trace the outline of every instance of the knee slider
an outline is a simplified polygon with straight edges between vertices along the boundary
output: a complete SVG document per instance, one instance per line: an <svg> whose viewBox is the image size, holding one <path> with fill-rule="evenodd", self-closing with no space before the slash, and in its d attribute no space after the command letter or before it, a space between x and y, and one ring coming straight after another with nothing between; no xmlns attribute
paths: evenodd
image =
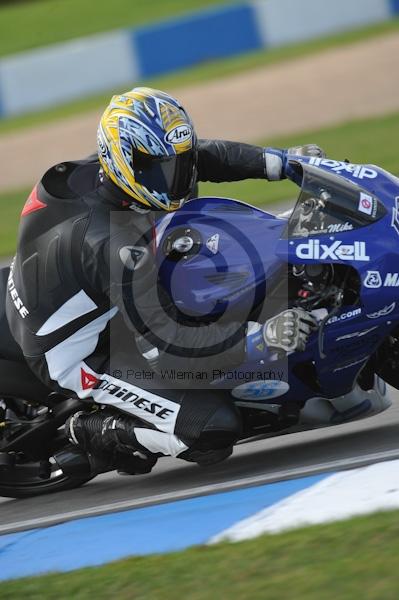
<svg viewBox="0 0 399 600"><path fill-rule="evenodd" d="M185 400L176 422L175 435L189 448L180 454L179 458L201 464L212 464L226 458L231 454L233 446L239 437L242 429L241 418L239 411L231 401L222 399L214 393L207 396L202 390L194 390Z"/></svg>
<svg viewBox="0 0 399 600"><path fill-rule="evenodd" d="M237 440L240 434L242 427L240 415L235 406L229 403L225 403L220 405L212 415L207 419L194 443L190 444L189 449L179 455L179 458L205 466L212 465L226 459L232 453L234 444Z"/></svg>
<svg viewBox="0 0 399 600"><path fill-rule="evenodd" d="M231 447L237 440L241 432L242 425L239 412L233 404L227 402L220 405L213 414L207 421L204 426L192 448L202 451L217 450Z"/></svg>

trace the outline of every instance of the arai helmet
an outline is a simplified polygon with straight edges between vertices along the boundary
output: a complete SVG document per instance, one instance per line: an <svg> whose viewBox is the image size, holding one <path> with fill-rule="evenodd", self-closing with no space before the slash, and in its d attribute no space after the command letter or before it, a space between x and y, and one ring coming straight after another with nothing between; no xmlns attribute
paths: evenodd
<svg viewBox="0 0 399 600"><path fill-rule="evenodd" d="M197 139L191 119L182 106L174 98L163 92L149 88L139 87L121 95L113 96L100 121L97 137L99 159L105 175L141 206L169 211L179 209L189 197L195 187L197 172Z"/></svg>

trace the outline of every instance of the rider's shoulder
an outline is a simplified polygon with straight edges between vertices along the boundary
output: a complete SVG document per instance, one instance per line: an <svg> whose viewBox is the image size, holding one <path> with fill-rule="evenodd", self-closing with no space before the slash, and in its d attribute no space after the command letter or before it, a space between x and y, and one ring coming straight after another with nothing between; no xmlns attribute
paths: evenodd
<svg viewBox="0 0 399 600"><path fill-rule="evenodd" d="M88 191L95 185L95 181L99 170L99 164L97 155L93 155L83 160L68 161L57 163L47 170L40 181L42 188L48 196L55 198L68 200L78 198Z"/></svg>

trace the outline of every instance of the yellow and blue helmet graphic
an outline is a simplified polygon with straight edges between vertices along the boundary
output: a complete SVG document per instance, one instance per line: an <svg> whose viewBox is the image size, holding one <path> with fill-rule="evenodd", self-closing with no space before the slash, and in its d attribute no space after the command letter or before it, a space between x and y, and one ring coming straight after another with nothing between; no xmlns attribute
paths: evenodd
<svg viewBox="0 0 399 600"><path fill-rule="evenodd" d="M139 87L120 95L113 96L101 119L98 129L97 138L99 159L105 175L138 203L145 207L171 211L178 209L190 196L196 183L197 169L197 139L191 119L185 110L174 98L163 92L149 88Z"/></svg>

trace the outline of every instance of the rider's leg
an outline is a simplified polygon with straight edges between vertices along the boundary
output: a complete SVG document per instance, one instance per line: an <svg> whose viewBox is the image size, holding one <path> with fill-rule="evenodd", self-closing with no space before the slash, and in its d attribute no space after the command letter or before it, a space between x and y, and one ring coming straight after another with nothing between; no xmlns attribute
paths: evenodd
<svg viewBox="0 0 399 600"><path fill-rule="evenodd" d="M70 421L69 430L71 439L83 447L91 445L94 453L104 443L104 451L114 445L137 450L147 456L162 455L176 456L204 464L218 461L228 456L240 434L241 422L239 414L232 402L221 397L221 393L210 390L159 389L155 386L148 390L130 383L127 374L132 372L132 352L126 360L118 359L118 369L110 373L109 360L97 348L93 355L63 370L63 355L58 359L61 365L58 372L54 366L54 356L48 356L30 361L33 370L53 389L107 406L115 407L121 413L120 417L110 419L111 411L97 411L95 415L87 413L80 414ZM138 362L136 369L142 368Z"/></svg>
<svg viewBox="0 0 399 600"><path fill-rule="evenodd" d="M161 406L166 400L168 408L174 405L177 415L174 425L163 427L155 420L151 413L145 417L141 415L138 419L134 408L127 414L119 414L111 413L105 409L94 413L78 413L71 418L68 425L68 432L72 441L87 450L95 451L119 449L130 451L134 448L145 455L170 455L201 464L211 464L222 460L231 454L233 446L240 434L241 422L239 414L231 401L222 398L213 391L199 390L184 391L180 390L165 390L161 395L153 396L151 401ZM147 401L149 390L141 390L140 404ZM126 382L120 382L126 386Z"/></svg>

